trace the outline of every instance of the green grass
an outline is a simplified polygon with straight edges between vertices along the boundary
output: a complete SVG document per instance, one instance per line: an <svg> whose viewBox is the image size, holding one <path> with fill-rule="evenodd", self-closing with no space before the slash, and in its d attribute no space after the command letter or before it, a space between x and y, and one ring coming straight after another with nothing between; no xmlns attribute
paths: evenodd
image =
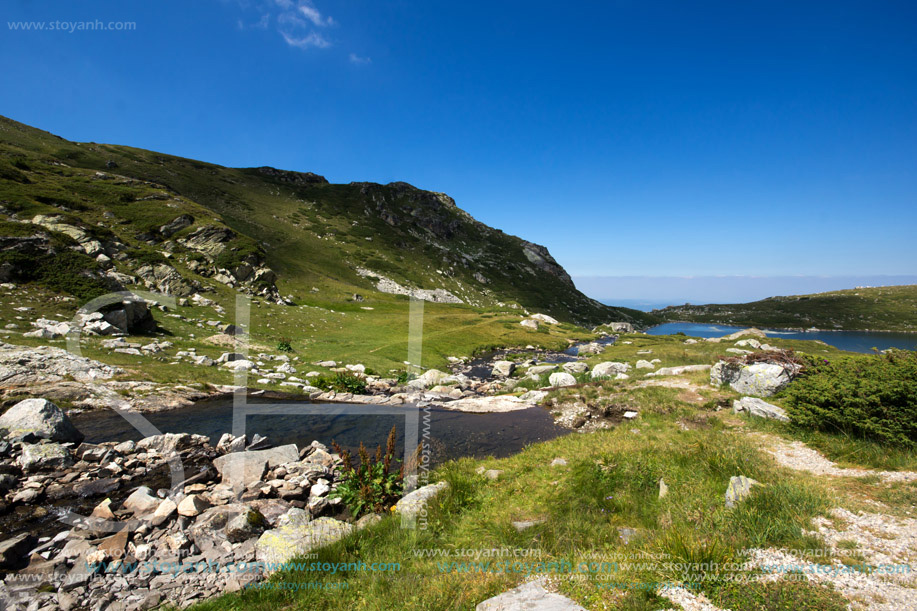
<svg viewBox="0 0 917 611"><path fill-rule="evenodd" d="M743 560L743 550L757 545L802 549L819 545L803 532L811 518L831 507L831 500L814 478L784 471L718 420L707 429L681 430L676 413L654 412L644 403L638 436L625 427L582 435L572 435L530 446L514 457L478 461L466 459L446 463L435 471L434 478L450 481L451 489L432 504L428 528L402 531L397 519L387 517L379 524L319 552L319 560L339 562L401 562L399 574L290 572L275 576L273 582L347 583L347 589L285 591L262 589L229 595L198 605L198 609L272 609L283 607L318 609L473 609L477 603L535 576L482 570L458 572L448 562L463 559L419 557L417 549L525 549L544 562L620 562L614 569L606 564L606 573L552 574L558 589L588 608L650 609L669 605L651 593L627 592L607 585L610 581L634 583L664 582L687 577L662 563L643 565L621 563L622 554L667 555L674 562L723 564ZM733 609L783 608L754 606L763 601L809 598L833 604L831 594L816 586L787 586L790 598L777 593L784 585L757 587L751 598ZM722 501L729 478L742 473L761 482L752 496L734 510L725 509ZM703 588L708 595L729 596L727 575L708 572ZM541 519L542 523L520 533L511 526L512 520ZM493 482L476 473L478 466L503 470L500 479ZM625 546L618 533L620 526L638 529L637 537ZM663 478L670 488L667 497L658 498L658 478ZM567 458L567 466L550 466L555 457ZM809 606L813 609L835 609L831 606Z"/></svg>

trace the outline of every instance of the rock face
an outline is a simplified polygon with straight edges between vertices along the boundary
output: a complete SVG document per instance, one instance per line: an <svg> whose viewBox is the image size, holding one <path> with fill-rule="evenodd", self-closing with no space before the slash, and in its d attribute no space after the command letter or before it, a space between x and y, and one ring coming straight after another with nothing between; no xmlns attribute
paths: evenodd
<svg viewBox="0 0 917 611"><path fill-rule="evenodd" d="M766 402L761 399L753 397L744 397L733 402L733 409L734 413L739 413L746 412L751 415L768 419L773 419L788 422L789 418L784 409Z"/></svg>
<svg viewBox="0 0 917 611"><path fill-rule="evenodd" d="M316 548L328 545L341 539L353 530L353 525L326 517L322 517L306 523L294 522L264 532L257 541L256 548L256 556L258 561L266 564L287 562L296 556L306 554ZM266 570L270 571L272 567L268 566Z"/></svg>
<svg viewBox="0 0 917 611"><path fill-rule="evenodd" d="M583 607L567 597L547 591L543 586L540 581L536 580L524 584L480 603L475 607L476 611L517 611L521 610L532 611L586 611Z"/></svg>
<svg viewBox="0 0 917 611"><path fill-rule="evenodd" d="M739 393L764 397L773 395L783 389L793 378L796 372L794 368L781 364L761 362L750 364L735 363L726 361L720 361L711 368L710 379L713 385L727 384Z"/></svg>
<svg viewBox="0 0 917 611"><path fill-rule="evenodd" d="M30 433L39 438L52 441L80 443L84 436L78 431L64 412L53 403L45 399L27 399L16 404L0 417L0 431L5 431L10 436L22 436Z"/></svg>

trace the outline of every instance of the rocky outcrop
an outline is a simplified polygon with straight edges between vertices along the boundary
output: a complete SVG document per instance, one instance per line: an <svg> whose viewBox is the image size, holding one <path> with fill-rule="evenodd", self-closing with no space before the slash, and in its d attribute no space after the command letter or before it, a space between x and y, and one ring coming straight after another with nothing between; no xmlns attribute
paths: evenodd
<svg viewBox="0 0 917 611"><path fill-rule="evenodd" d="M237 237L237 233L226 227L222 227L211 225L207 225L196 230L183 239L177 240L188 248L189 248L213 257L222 253L228 243Z"/></svg>
<svg viewBox="0 0 917 611"><path fill-rule="evenodd" d="M152 265L145 265L136 269L136 274L140 277L147 288L154 291L178 297L184 297L194 293L201 287L188 281L173 267L163 263Z"/></svg>
<svg viewBox="0 0 917 611"><path fill-rule="evenodd" d="M572 288L576 288L572 279L563 267L559 265L551 255L546 247L523 240L521 240L523 253L527 260L537 268L557 278L564 284Z"/></svg>
<svg viewBox="0 0 917 611"><path fill-rule="evenodd" d="M53 403L45 399L32 398L21 401L12 407L0 417L0 433L16 437L31 435L37 438L59 442L72 442L77 443L82 441L83 437L63 411Z"/></svg>
<svg viewBox="0 0 917 611"><path fill-rule="evenodd" d="M191 226L194 222L194 217L189 214L184 214L177 217L168 223L160 227L159 231L165 238L169 238L176 233L187 227Z"/></svg>
<svg viewBox="0 0 917 611"><path fill-rule="evenodd" d="M323 176L310 172L301 172L282 170L267 166L255 168L259 173L270 177L280 182L302 186L309 186L330 184Z"/></svg>
<svg viewBox="0 0 917 611"><path fill-rule="evenodd" d="M394 281L382 275L367 269L361 268L357 268L355 272L362 277L374 279L376 290L384 293L410 296L421 300L440 303L464 303L461 299L444 289L413 289L405 287Z"/></svg>

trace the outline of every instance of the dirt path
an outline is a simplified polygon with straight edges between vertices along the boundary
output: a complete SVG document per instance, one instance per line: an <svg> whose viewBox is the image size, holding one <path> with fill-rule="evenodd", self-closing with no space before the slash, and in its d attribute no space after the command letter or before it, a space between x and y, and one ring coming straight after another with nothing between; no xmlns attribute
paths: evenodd
<svg viewBox="0 0 917 611"><path fill-rule="evenodd" d="M749 433L749 436L760 442L760 447L776 459L780 465L796 470L804 471L817 475L826 475L836 477L856 477L877 476L887 483L917 481L917 472L909 471L884 471L854 468L843 468L826 458L822 454L799 441L788 441L775 436L762 433Z"/></svg>

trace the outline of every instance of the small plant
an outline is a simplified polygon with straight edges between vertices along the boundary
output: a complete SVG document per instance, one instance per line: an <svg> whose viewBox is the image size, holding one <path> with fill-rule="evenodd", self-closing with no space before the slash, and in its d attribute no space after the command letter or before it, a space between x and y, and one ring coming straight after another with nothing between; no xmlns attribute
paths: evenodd
<svg viewBox="0 0 917 611"><path fill-rule="evenodd" d="M277 346L277 350L281 352L293 352L292 344L291 343L291 339L287 337L282 337L278 342Z"/></svg>
<svg viewBox="0 0 917 611"><path fill-rule="evenodd" d="M354 518L369 512L379 513L389 510L401 497L403 489L404 465L395 470L395 455L397 431L393 425L388 437L384 454L381 446L377 446L375 458L371 458L362 441L358 451L359 465L354 465L352 456L349 451L342 448L333 440L332 447L343 459L342 480L332 496L341 499Z"/></svg>
<svg viewBox="0 0 917 611"><path fill-rule="evenodd" d="M355 394L365 394L367 385L365 379L353 373L347 372L339 372L334 374L322 376L315 378L313 384L317 387L325 390L337 392L345 392Z"/></svg>
<svg viewBox="0 0 917 611"><path fill-rule="evenodd" d="M405 370L398 373L396 379L397 385L404 385L413 380L417 378L417 374Z"/></svg>

